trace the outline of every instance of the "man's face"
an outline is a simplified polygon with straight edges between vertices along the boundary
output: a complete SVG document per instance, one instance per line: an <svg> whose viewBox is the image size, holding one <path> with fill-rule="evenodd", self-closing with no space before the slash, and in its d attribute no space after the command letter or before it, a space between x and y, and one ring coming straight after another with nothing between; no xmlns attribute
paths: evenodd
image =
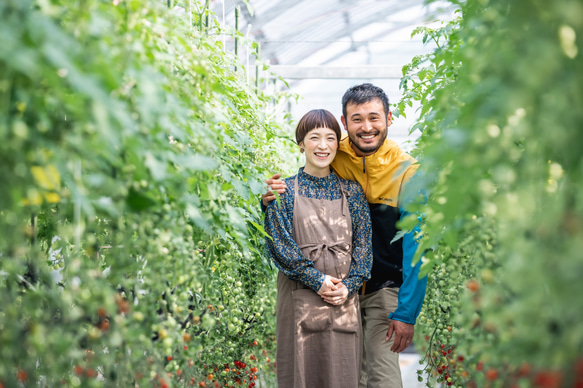
<svg viewBox="0 0 583 388"><path fill-rule="evenodd" d="M381 99L375 99L371 101L360 105L350 104L346 105L346 117L342 116L341 119L351 141L354 151L360 156L368 155L373 153L380 147L387 136L387 127L391 124L392 116L392 112L385 113Z"/></svg>

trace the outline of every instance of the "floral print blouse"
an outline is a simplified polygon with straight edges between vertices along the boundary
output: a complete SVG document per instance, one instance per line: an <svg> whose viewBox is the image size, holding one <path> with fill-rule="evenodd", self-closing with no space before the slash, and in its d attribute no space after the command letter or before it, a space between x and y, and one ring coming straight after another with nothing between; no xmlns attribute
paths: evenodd
<svg viewBox="0 0 583 388"><path fill-rule="evenodd" d="M311 198L330 200L340 199L342 194L340 180L347 194L347 199L352 225L352 254L353 258L348 275L343 281L351 295L361 287L363 282L369 279L372 265L371 224L368 204L361 186L356 182L340 178L333 172L325 177L317 177L307 174L300 168L298 175L298 195ZM295 175L284 180L287 186L287 191L280 195L281 208L276 200L270 202L266 209L265 222L265 230L272 239L266 238L269 253L278 269L291 280L299 281L317 292L324 281L325 275L313 267L312 261L305 257L297 244L293 239L293 223Z"/></svg>

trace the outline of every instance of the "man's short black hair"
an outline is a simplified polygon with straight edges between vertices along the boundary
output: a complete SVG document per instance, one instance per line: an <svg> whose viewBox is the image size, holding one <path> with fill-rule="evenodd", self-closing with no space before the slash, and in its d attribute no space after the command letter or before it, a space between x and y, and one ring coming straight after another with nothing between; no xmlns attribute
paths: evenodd
<svg viewBox="0 0 583 388"><path fill-rule="evenodd" d="M388 95L382 89L370 83L364 83L349 88L345 93L342 99L342 112L344 117L346 117L346 109L348 104L360 105L371 101L375 99L380 99L383 105L385 112L385 117L390 111Z"/></svg>

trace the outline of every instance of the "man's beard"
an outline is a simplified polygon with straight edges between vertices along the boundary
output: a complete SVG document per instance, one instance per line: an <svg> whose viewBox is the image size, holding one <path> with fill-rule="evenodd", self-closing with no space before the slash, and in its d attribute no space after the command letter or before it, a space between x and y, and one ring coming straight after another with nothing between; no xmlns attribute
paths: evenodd
<svg viewBox="0 0 583 388"><path fill-rule="evenodd" d="M376 145L371 145L365 148L360 148L362 147L358 144L360 143L354 140L359 140L358 135L356 135L356 139L353 138L350 134L348 135L351 142L354 147L358 149L361 153L366 154L371 154L377 151L383 143L387 137L388 131L388 130L384 132L384 137L379 137L378 142Z"/></svg>

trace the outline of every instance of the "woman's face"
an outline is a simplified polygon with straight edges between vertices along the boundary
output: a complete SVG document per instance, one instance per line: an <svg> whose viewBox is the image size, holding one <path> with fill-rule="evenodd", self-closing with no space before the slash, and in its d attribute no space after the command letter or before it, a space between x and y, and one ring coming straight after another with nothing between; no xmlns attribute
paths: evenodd
<svg viewBox="0 0 583 388"><path fill-rule="evenodd" d="M326 176L331 172L329 167L335 157L338 146L338 140L334 131L329 128L315 128L308 132L300 144L304 149L306 157L306 162L304 172L314 176L322 177Z"/></svg>

